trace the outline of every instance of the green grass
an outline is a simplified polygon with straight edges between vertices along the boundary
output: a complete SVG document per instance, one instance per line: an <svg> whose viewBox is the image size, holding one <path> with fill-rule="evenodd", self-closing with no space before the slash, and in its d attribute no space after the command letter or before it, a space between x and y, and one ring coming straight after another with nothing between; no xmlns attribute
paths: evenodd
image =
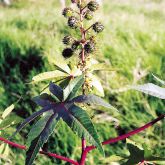
<svg viewBox="0 0 165 165"><path fill-rule="evenodd" d="M156 83L151 75L153 73L165 79L165 17L165 0L128 0L124 1L120 0L105 0L104 5L96 15L95 19L102 21L105 26L105 32L99 36L100 40L99 52L95 55L98 60L111 62L109 63L119 70L115 72L98 73L102 77L106 92L106 99L120 110L121 114L113 114L113 112L106 110L106 114L116 117L119 121L120 129L116 130L114 122L99 122L94 118L101 139L106 139L110 137L114 137L121 133L124 133L148 122L157 116L163 113L165 104L164 102L156 98L150 97L134 91L118 92L114 89L121 89L133 83L134 78L133 71L137 65L137 61L141 61L141 70L147 70L149 74L137 83L152 82ZM58 60L61 56L61 52L64 47L61 42L64 35L69 32L65 20L62 16L59 2L56 0L45 1L42 0L38 1L19 1L15 3L11 7L7 8L0 6L0 18L1 22L0 31L0 101L0 109L2 110L9 105L17 100L22 95L23 99L16 107L16 112L19 116L26 117L38 108L34 104L31 100L32 97L38 95L44 84L31 85L27 84L35 74L45 71L53 70L52 60ZM51 145L49 147L50 151L55 152L78 160L80 153L80 140L69 130L65 124L60 124L49 142ZM135 142L144 143L152 149L154 153L164 157L165 153L163 146L163 129L164 125L161 121L160 123L132 138ZM120 142L111 146L106 146L105 149L107 159L103 160L101 155L96 151L91 152L87 160L88 164L107 164L109 156L113 154L127 154L125 142ZM53 160L43 156L39 156L37 160L37 164L54 164L66 164L57 160ZM15 164L19 165L23 164L24 157L22 154L18 162ZM15 155L15 160L18 160L18 154L23 152L14 149ZM100 113L105 113L105 110L95 110L96 117ZM27 133L28 128L22 131L22 136ZM27 139L21 138L22 143ZM21 139L16 139L19 143Z"/></svg>

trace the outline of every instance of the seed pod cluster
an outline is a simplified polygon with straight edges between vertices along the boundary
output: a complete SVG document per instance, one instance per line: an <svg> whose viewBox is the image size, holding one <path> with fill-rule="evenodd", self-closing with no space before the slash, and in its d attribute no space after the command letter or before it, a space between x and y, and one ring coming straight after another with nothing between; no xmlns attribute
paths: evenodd
<svg viewBox="0 0 165 165"><path fill-rule="evenodd" d="M80 42L74 39L72 36L68 35L64 37L62 41L64 45L71 46L66 48L65 48L62 53L62 54L64 58L68 58L72 56L77 49L79 48L80 44Z"/></svg>
<svg viewBox="0 0 165 165"><path fill-rule="evenodd" d="M93 17L95 11L99 8L99 4L95 1L90 1L87 5L87 10L86 10L84 18L88 20L91 20Z"/></svg>
<svg viewBox="0 0 165 165"><path fill-rule="evenodd" d="M81 55L83 52L83 48L85 52L85 58L89 57L89 54L93 53L96 49L96 43L95 36L88 36L91 34L86 32L92 29L95 33L99 33L103 31L104 30L104 26L99 22L94 23L93 25L88 28L88 29L82 26L82 23L83 19L90 20L92 20L95 11L99 8L99 4L94 0L91 0L91 1L87 3L86 1L78 0L71 0L72 3L76 5L77 5L78 9L76 12L76 10L69 7L64 8L62 14L64 17L68 19L67 23L70 28L73 29L79 29L80 27L81 35L83 34L82 38L78 40L69 35L65 36L62 41L64 45L68 45L67 46L63 51L62 53L63 57L68 58L70 57L76 52ZM81 17L80 15L81 13Z"/></svg>

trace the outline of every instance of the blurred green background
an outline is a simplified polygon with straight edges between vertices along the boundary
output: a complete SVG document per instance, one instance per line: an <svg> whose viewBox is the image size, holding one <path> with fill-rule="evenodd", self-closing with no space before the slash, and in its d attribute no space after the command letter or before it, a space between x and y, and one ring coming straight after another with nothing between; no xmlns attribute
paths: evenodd
<svg viewBox="0 0 165 165"><path fill-rule="evenodd" d="M118 70L115 72L100 72L98 73L102 80L106 95L105 99L109 100L110 103L119 109L120 113L115 114L109 110L99 109L94 110L95 117L93 119L101 138L105 140L125 133L142 125L150 121L163 113L165 104L162 100L133 91L126 91L125 87L134 83L141 84L145 82L151 82L156 83L151 74L151 72L165 80L165 0L103 0L103 4L95 16L95 21L100 20L105 26L105 31L99 37L99 46L96 54L96 58L101 61L106 61ZM0 5L0 109L2 113L5 108L18 100L22 95L23 99L16 106L14 113L23 118L27 117L39 108L32 102L31 98L39 94L45 83L40 83L35 85L29 84L33 76L41 72L53 70L52 60L57 60L62 57L61 53L64 47L61 41L64 35L69 33L70 29L66 25L66 21L61 14L62 8L58 0L14 0L11 6L7 7ZM73 158L74 159L79 159L80 153L80 139L69 130L65 124L61 122L58 126L53 135L49 140L49 151ZM152 150L154 154L165 157L165 143L164 136L165 124L159 122L151 128L130 138L134 141L141 144L145 143ZM125 142L126 141L122 141L105 147L106 158L103 158L98 151L93 151L88 155L87 164L91 165L111 165L111 155L115 154L120 155L127 155L128 153ZM25 152L14 148L10 152L12 151L12 164L19 165L24 164ZM36 160L36 164L65 164L67 163L52 159L39 155ZM27 126L14 140L25 145L26 136L30 126ZM13 132L8 131L7 137ZM68 0L67 5L71 4Z"/></svg>

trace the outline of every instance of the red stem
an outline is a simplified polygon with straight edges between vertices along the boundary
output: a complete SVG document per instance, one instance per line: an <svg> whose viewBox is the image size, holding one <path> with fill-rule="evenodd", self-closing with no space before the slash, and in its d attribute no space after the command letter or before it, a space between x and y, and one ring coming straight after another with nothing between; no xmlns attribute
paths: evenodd
<svg viewBox="0 0 165 165"><path fill-rule="evenodd" d="M52 157L65 161L75 165L79 165L79 163L73 160L63 156L58 155L53 153L42 151L38 152L41 154L42 154ZM8 140L1 137L0 136L0 141L4 141L3 142L17 148L24 150L26 150L26 146L18 144Z"/></svg>
<svg viewBox="0 0 165 165"><path fill-rule="evenodd" d="M103 142L102 141L102 145L105 145L117 142L125 139L144 130L148 128L164 118L165 116L165 114L164 114L160 116L156 119L141 127L127 133L123 135L119 136L115 138L112 138ZM85 163L86 157L89 151L90 151L96 148L95 146L87 146L83 153L83 156L82 154L80 165L84 165Z"/></svg>
<svg viewBox="0 0 165 165"><path fill-rule="evenodd" d="M52 153L41 151L40 150L40 154L42 154L47 155L47 156L56 158L70 163L75 165L79 165L79 163L73 160L66 157L62 156Z"/></svg>
<svg viewBox="0 0 165 165"><path fill-rule="evenodd" d="M18 144L8 140L1 137L0 136L0 141L3 141L5 143L17 148L24 150L26 150L26 146Z"/></svg>
<svg viewBox="0 0 165 165"><path fill-rule="evenodd" d="M105 145L117 142L121 140L123 140L127 138L144 130L150 127L156 123L161 120L165 117L165 114L162 115L158 117L158 118L143 126L127 133L127 134L122 135L115 138L110 139L103 142L102 141L102 145ZM73 160L66 157L62 156L52 153L41 151L40 150L40 154L42 154L59 159L70 163L76 165L84 165L85 163L86 157L89 151L90 151L96 148L95 146L87 146L89 147L85 147L85 148L82 155L80 163L77 162ZM4 141L3 142L8 144L14 147L24 150L26 150L26 146L18 144L8 140L1 137L0 136L0 141ZM85 140L83 140L83 146L85 146Z"/></svg>

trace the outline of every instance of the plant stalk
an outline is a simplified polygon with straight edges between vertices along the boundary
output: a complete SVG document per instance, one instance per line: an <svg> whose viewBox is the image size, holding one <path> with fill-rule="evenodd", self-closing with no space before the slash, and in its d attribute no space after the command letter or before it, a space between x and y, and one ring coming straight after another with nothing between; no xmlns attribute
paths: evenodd
<svg viewBox="0 0 165 165"><path fill-rule="evenodd" d="M69 158L56 154L48 152L42 151L39 152L39 153L44 155L48 155L47 156L56 158L70 163L75 165L79 165L79 163ZM3 141L4 143L9 144L9 145L14 147L17 148L24 150L28 149L27 148L26 146L19 144L15 143L4 138L0 137L0 141Z"/></svg>
<svg viewBox="0 0 165 165"><path fill-rule="evenodd" d="M102 145L106 145L118 142L119 141L123 140L129 137L139 133L140 132L150 127L159 121L165 118L165 114L164 114L160 116L156 119L152 121L141 127L127 133L123 135L119 136L115 138L111 138L103 142L102 141ZM84 164L88 153L92 150L96 148L95 146L87 146L82 156L82 164L80 165L84 165L83 162Z"/></svg>
<svg viewBox="0 0 165 165"><path fill-rule="evenodd" d="M102 145L106 145L117 142L123 140L140 132L141 132L157 123L159 121L165 118L165 114L162 115L150 122L141 127L127 133L123 135L119 136L115 138L112 138L103 142L102 141ZM70 163L76 165L84 165L85 163L85 162L87 155L91 150L96 149L96 147L94 146L87 146L83 152L82 156L82 160L81 158L80 163L76 162L76 161L69 158L52 153L41 151L40 150L40 154L42 154L59 159ZM8 140L1 137L0 136L0 141L4 141L3 142L10 145L11 146L24 150L26 150L26 146L18 144Z"/></svg>
<svg viewBox="0 0 165 165"><path fill-rule="evenodd" d="M81 41L84 41L80 44L82 44L81 59L82 65L82 73L85 73L85 53L84 44L86 41L86 33L84 29L83 20L83 10L85 9L80 7L80 12L79 10L80 14L80 21L81 25L80 27L81 37ZM85 138L81 138L83 139L81 140L82 146L81 158L80 162L82 159L82 157L84 152L86 148L86 142ZM85 82L82 86L82 94L85 95ZM81 0L80 0L80 6L82 2Z"/></svg>

